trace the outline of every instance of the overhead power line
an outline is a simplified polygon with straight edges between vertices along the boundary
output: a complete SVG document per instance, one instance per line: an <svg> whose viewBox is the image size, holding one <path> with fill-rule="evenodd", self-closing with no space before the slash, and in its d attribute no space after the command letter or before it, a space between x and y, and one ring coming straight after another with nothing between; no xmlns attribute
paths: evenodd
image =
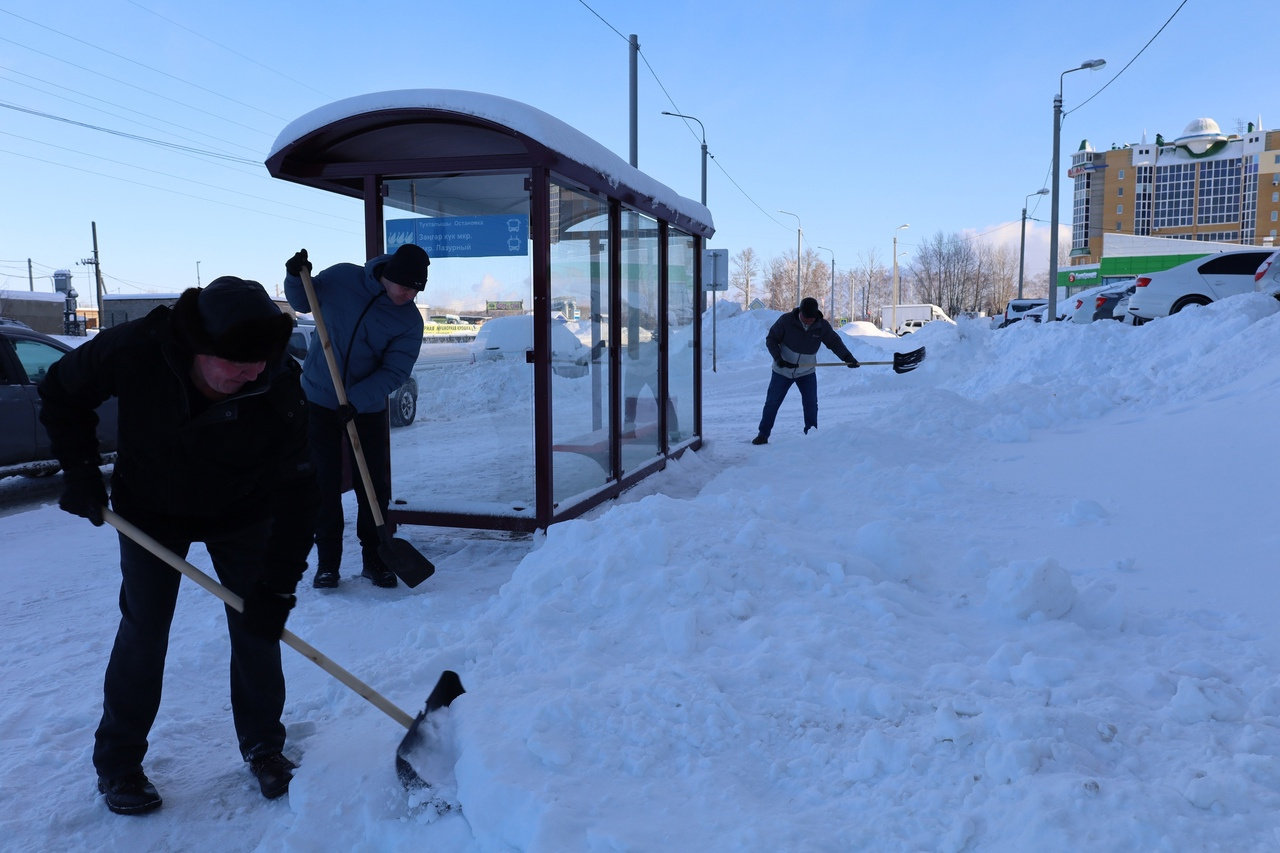
<svg viewBox="0 0 1280 853"><path fill-rule="evenodd" d="M95 43L81 39L46 25L1 8L1 12L30 24L130 63L183 84L197 89L283 122L287 119L212 89L205 87L159 69L102 47Z"/></svg>
<svg viewBox="0 0 1280 853"><path fill-rule="evenodd" d="M163 141L89 124L0 101L0 107L109 134L162 147L242 164L259 165L258 161L221 153Z"/></svg>

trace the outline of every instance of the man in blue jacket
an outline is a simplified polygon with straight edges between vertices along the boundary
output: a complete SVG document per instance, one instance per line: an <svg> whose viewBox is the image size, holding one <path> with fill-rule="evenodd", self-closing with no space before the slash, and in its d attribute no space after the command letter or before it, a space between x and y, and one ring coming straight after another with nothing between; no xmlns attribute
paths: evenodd
<svg viewBox="0 0 1280 853"><path fill-rule="evenodd" d="M302 384L310 405L310 447L318 478L321 504L315 531L316 571L312 586L331 589L339 585L344 523L341 495L342 445L348 421L354 421L384 519L390 496L389 443L386 408L388 395L407 381L421 348L424 323L413 298L425 288L430 260L426 252L415 244L404 244L391 255L381 255L362 265L339 263L314 275L312 281L349 403L341 408L319 337L314 337L303 365ZM364 488L357 488L357 533L362 552L362 575L380 587L396 587L396 577L378 555L380 540ZM285 294L291 306L301 314L312 311L299 273L312 268L305 248L286 261Z"/></svg>
<svg viewBox="0 0 1280 853"><path fill-rule="evenodd" d="M830 324L824 319L815 298L805 297L797 309L782 315L772 326L766 336L766 346L773 360L771 379L757 435L751 442L756 445L767 444L777 413L792 384L798 385L802 400L805 433L817 427L817 386L815 368L817 350L824 344L852 369L860 365Z"/></svg>

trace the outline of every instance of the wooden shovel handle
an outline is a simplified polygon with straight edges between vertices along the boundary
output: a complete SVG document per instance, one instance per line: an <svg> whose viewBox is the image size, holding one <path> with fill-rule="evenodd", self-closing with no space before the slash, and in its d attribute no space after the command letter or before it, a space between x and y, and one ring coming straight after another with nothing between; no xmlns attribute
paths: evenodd
<svg viewBox="0 0 1280 853"><path fill-rule="evenodd" d="M234 610L244 612L243 599L211 577L162 545L153 538L108 508L102 510L103 520L127 537L217 597ZM388 700L375 690L290 631L285 628L281 640L407 729L413 725L414 718Z"/></svg>

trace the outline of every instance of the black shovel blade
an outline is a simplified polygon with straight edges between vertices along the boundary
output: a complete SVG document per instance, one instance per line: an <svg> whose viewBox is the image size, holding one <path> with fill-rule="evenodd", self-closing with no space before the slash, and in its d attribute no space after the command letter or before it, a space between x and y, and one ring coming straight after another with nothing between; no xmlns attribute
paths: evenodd
<svg viewBox="0 0 1280 853"><path fill-rule="evenodd" d="M926 356L925 347L920 348L906 353L894 353L893 368L894 372L901 374L916 369Z"/></svg>
<svg viewBox="0 0 1280 853"><path fill-rule="evenodd" d="M435 566L408 542L399 538L384 537L377 552L385 565L390 569L410 588L415 587L434 574Z"/></svg>
<svg viewBox="0 0 1280 853"><path fill-rule="evenodd" d="M455 672L446 670L441 675L437 683L427 700L423 711L418 714L396 750L396 774L406 791L430 787L430 782L422 778L414 768L409 759L414 751L423 743L422 723L431 712L450 705L452 701L465 692L459 677Z"/></svg>

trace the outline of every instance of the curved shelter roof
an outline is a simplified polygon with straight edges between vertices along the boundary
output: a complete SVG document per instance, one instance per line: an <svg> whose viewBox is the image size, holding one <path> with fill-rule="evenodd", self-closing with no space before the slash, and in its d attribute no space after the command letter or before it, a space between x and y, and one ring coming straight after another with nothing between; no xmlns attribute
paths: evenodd
<svg viewBox="0 0 1280 853"><path fill-rule="evenodd" d="M288 125L276 139L266 163L271 176L358 198L363 197L366 176L475 172L543 166L584 186L705 238L715 233L711 214L703 204L680 196L573 127L533 107L497 96L459 90L415 89L367 94L338 101L305 114ZM467 209L475 213L480 199L467 199Z"/></svg>

